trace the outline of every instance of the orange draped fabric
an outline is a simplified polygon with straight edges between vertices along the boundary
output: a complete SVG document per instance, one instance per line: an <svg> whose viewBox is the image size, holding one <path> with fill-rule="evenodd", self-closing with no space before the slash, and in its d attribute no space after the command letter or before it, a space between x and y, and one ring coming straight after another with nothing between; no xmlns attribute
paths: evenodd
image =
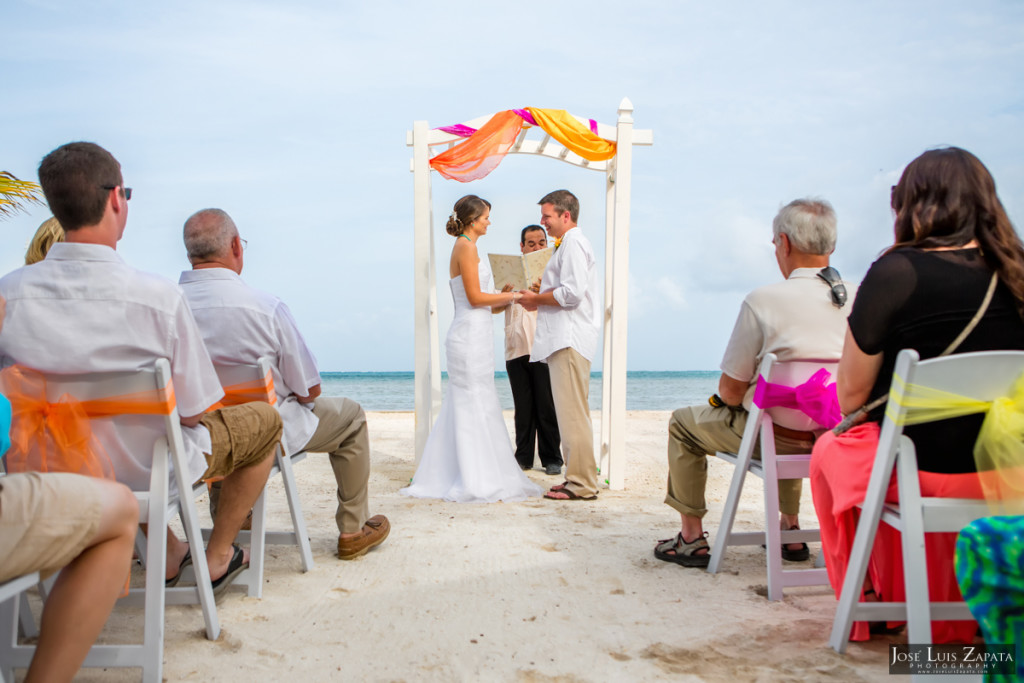
<svg viewBox="0 0 1024 683"><path fill-rule="evenodd" d="M13 366L0 371L0 383L12 406L11 447L6 456L8 472L67 472L111 479L115 477L110 460L100 444L93 438L90 419L108 417L125 414L168 415L176 406L172 390L155 400L153 391L92 400L80 401L65 393L54 403L48 402L46 396L46 377L37 371L19 366Z"/></svg>
<svg viewBox="0 0 1024 683"><path fill-rule="evenodd" d="M511 109L496 114L467 140L437 155L430 160L430 165L445 177L462 182L469 182L483 178L497 167L511 147L523 127L523 119Z"/></svg>
<svg viewBox="0 0 1024 683"><path fill-rule="evenodd" d="M261 380L254 380L224 387L225 397L210 407L206 413L220 408L257 401L264 402L274 405L278 401L275 393L272 372L268 370L267 374Z"/></svg>
<svg viewBox="0 0 1024 683"><path fill-rule="evenodd" d="M614 157L616 152L616 144L612 142L599 137L565 110L542 109L526 107L541 128L568 149L581 157L590 161L603 161Z"/></svg>

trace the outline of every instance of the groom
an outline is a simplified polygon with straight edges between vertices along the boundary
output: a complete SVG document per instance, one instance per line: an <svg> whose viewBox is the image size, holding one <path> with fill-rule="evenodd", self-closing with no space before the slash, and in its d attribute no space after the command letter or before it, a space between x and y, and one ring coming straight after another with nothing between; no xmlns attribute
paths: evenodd
<svg viewBox="0 0 1024 683"><path fill-rule="evenodd" d="M596 263L591 245L578 226L579 200L567 190L557 190L540 199L541 222L554 242L555 250L543 275L539 293L523 290L519 302L525 309L538 311L536 332L530 361L548 363L557 422L566 464L566 481L548 491L544 497L554 500L594 500L597 496L597 472L593 443L593 430L588 401L591 362L596 348L600 322L597 292Z"/></svg>

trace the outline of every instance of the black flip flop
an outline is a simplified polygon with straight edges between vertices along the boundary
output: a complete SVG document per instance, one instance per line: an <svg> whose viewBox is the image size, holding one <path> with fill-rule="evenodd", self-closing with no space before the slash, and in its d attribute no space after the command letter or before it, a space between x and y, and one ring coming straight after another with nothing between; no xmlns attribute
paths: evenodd
<svg viewBox="0 0 1024 683"><path fill-rule="evenodd" d="M178 569L178 573L173 577L165 579L165 587L169 588L177 586L181 578L184 569L192 564L192 560L190 550L189 548L180 563Z"/></svg>
<svg viewBox="0 0 1024 683"><path fill-rule="evenodd" d="M241 548L236 544L231 544L234 550L232 558L224 575L217 579L210 581L215 599L223 595L233 582L245 569L249 568L249 562L244 561L244 554Z"/></svg>

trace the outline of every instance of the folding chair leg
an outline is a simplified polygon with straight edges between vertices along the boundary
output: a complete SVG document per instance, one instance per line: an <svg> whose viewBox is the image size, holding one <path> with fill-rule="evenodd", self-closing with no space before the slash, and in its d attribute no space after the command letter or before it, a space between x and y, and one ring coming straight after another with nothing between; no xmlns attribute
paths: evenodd
<svg viewBox="0 0 1024 683"><path fill-rule="evenodd" d="M314 565L307 528L304 519L294 473L291 456L283 455L280 446L277 455L292 520L296 544L299 548L304 573L310 571Z"/></svg>
<svg viewBox="0 0 1024 683"><path fill-rule="evenodd" d="M196 589L205 619L207 638L215 641L220 635L219 621L211 585L209 568L205 554L203 540L194 500L190 499L186 501L182 496L191 496L191 483L184 481L178 467L174 469L179 493L179 508L186 536L191 549L196 582Z"/></svg>
<svg viewBox="0 0 1024 683"><path fill-rule="evenodd" d="M18 619L21 629L21 634L27 638L37 637L39 633L31 611L27 595L22 592L18 598L20 607L18 614Z"/></svg>
<svg viewBox="0 0 1024 683"><path fill-rule="evenodd" d="M864 581L867 574L870 552L873 546L881 516L884 503L885 485L893 469L896 449L877 460L873 468L864 503L862 507L838 605L829 641L829 645L838 653L845 653L854 617L854 612L861 595Z"/></svg>
<svg viewBox="0 0 1024 683"><path fill-rule="evenodd" d="M897 455L898 487L901 502L900 509L903 526L901 540L903 557L908 564L904 566L907 618L908 643L924 644L932 642L931 613L925 546L924 520L921 504L920 484L914 467L908 460L914 453Z"/></svg>
<svg viewBox="0 0 1024 683"><path fill-rule="evenodd" d="M262 593L266 540L266 486L252 507L252 520L250 538L250 564L248 569L234 582L247 588L246 594L251 597L262 598Z"/></svg>
<svg viewBox="0 0 1024 683"><path fill-rule="evenodd" d="M779 522L780 508L778 489L778 472L774 451L766 457L763 452L767 444L763 444L762 453L764 473L765 544L767 577L768 599L774 601L783 600L783 575L781 551L781 531Z"/></svg>

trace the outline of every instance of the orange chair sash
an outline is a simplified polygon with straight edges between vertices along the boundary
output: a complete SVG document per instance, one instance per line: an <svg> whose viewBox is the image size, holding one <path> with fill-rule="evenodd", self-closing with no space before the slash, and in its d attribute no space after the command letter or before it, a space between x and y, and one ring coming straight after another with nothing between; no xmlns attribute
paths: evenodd
<svg viewBox="0 0 1024 683"><path fill-rule="evenodd" d="M172 389L158 396L155 392L142 392L92 400L80 401L65 393L53 404L47 400L46 377L40 372L21 366L13 366L0 371L0 383L12 406L11 447L6 456L8 472L67 472L114 479L113 469L108 455L92 434L90 419L128 414L167 415L176 407Z"/></svg>
<svg viewBox="0 0 1024 683"><path fill-rule="evenodd" d="M277 401L273 380L272 371L268 371L262 379L245 382L223 387L226 396L210 407L207 412L225 407L258 401L275 405Z"/></svg>

